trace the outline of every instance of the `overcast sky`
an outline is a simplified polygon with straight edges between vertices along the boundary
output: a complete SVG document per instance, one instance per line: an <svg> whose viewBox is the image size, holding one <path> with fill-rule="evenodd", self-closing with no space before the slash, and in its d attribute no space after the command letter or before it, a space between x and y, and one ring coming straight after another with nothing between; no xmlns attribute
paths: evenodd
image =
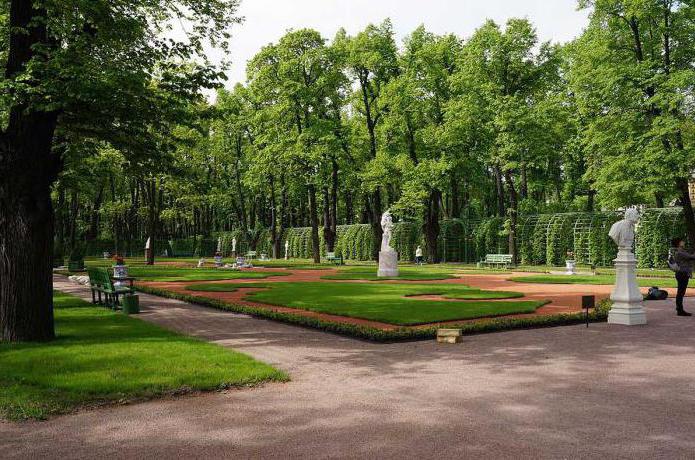
<svg viewBox="0 0 695 460"><path fill-rule="evenodd" d="M488 18L503 24L509 17L525 17L531 20L536 27L541 40L564 42L575 38L587 24L587 11L576 11L576 0L243 0L238 14L245 17L245 21L234 28L231 55L233 66L229 74L228 87L245 80L245 63L266 44L277 41L288 29L313 28L319 31L328 39L332 39L338 29L343 26L352 35L371 23L377 23L391 17L400 44L402 38L423 23L429 31L437 33L453 33L466 38Z"/></svg>

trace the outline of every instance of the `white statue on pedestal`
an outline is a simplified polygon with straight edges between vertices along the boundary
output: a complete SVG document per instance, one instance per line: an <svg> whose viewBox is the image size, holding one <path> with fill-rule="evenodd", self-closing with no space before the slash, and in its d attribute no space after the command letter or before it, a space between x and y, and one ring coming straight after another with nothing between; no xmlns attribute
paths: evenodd
<svg viewBox="0 0 695 460"><path fill-rule="evenodd" d="M608 322L613 324L630 325L639 325L647 323L646 315L642 303L643 297L637 283L636 274L636 261L632 249L635 237L635 226L639 220L639 213L636 209L632 208L626 211L624 219L615 223L609 231L609 235L618 246L618 255L614 261L616 270L616 283L611 298L613 305L609 313Z"/></svg>
<svg viewBox="0 0 695 460"><path fill-rule="evenodd" d="M233 238L232 241L232 251L233 255L236 255L236 246L237 242L236 238Z"/></svg>
<svg viewBox="0 0 695 460"><path fill-rule="evenodd" d="M398 269L397 265L398 259L398 254L391 246L391 242L393 227L393 222L392 215L388 209L382 216L381 225L383 232L381 247L381 250L379 254L379 267L377 275L379 277L398 277Z"/></svg>
<svg viewBox="0 0 695 460"><path fill-rule="evenodd" d="M285 260L288 260L289 258L289 242L290 241L286 240L285 245Z"/></svg>

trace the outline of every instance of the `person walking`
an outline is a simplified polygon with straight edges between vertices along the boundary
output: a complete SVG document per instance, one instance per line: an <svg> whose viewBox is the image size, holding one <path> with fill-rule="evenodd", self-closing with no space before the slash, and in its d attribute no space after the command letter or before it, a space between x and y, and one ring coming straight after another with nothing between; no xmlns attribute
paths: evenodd
<svg viewBox="0 0 695 460"><path fill-rule="evenodd" d="M423 253L421 246L418 245L415 252L415 260L417 265L422 265L424 260Z"/></svg>
<svg viewBox="0 0 695 460"><path fill-rule="evenodd" d="M669 266L675 273L675 277L677 281L676 310L678 316L692 316L692 314L684 310L683 300L687 290L689 282L693 272L693 264L695 260L695 254L690 253L685 250L685 241L681 238L674 238L672 241L672 249L669 258Z"/></svg>

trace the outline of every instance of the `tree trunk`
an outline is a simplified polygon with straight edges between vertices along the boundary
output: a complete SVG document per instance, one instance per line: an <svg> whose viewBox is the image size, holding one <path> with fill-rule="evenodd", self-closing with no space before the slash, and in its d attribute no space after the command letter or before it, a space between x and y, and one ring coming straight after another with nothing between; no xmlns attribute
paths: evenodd
<svg viewBox="0 0 695 460"><path fill-rule="evenodd" d="M319 264L320 262L320 242L318 230L318 215L316 197L316 190L315 185L309 183L308 188L310 215L311 229L312 253L314 263Z"/></svg>
<svg viewBox="0 0 695 460"><path fill-rule="evenodd" d="M54 225L50 188L61 166L60 156L50 154L57 120L57 112L30 111L26 106L16 105L10 107L7 127L0 135L0 341L46 341L54 338L52 291L52 265ZM46 17L46 11L38 7L39 2L12 0L10 4L9 29L10 33L5 75L10 80L21 72L39 49L36 45L48 44L45 21L37 19ZM30 79L23 84L32 84Z"/></svg>
<svg viewBox="0 0 695 460"><path fill-rule="evenodd" d="M695 214L693 210L691 198L690 197L688 179L679 179L677 182L677 187L681 196L681 202L683 210L683 214L686 226L689 245L691 249L695 247Z"/></svg>
<svg viewBox="0 0 695 460"><path fill-rule="evenodd" d="M382 213L381 194L378 188L371 194L370 207L370 221L372 228L374 241L372 253L372 260L378 260L378 257L381 245L381 241L383 236L383 230L381 226L381 215Z"/></svg>
<svg viewBox="0 0 695 460"><path fill-rule="evenodd" d="M502 181L502 173L499 166L494 166L494 175L496 188L497 208L497 212L499 217L505 217L505 200L504 187Z"/></svg>
<svg viewBox="0 0 695 460"><path fill-rule="evenodd" d="M441 192L437 190L432 190L427 200L425 212L425 219L423 227L423 232L425 237L425 241L428 261L431 263L439 263L440 260L438 252L438 239L440 231L439 216Z"/></svg>
<svg viewBox="0 0 695 460"><path fill-rule="evenodd" d="M458 178L456 173L452 170L450 181L451 179L451 185L450 189L451 197L451 210L450 214L452 218L461 218L461 204L459 184Z"/></svg>
<svg viewBox="0 0 695 460"><path fill-rule="evenodd" d="M512 260L514 264L518 264L517 238L516 240L518 215L518 198L511 173L506 173L505 178L509 191L510 204L509 211L510 224L509 237L509 251L512 256Z"/></svg>

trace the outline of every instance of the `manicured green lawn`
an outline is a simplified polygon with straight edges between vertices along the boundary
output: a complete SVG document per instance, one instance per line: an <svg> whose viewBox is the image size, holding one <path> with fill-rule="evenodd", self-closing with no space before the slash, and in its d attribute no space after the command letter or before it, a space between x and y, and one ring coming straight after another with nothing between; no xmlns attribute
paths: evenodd
<svg viewBox="0 0 695 460"><path fill-rule="evenodd" d="M518 313L531 313L546 302L540 301L485 301L485 299L506 299L523 296L519 293L483 291L459 285L330 283L283 283L223 284L202 284L187 286L187 290L209 292L233 291L241 287L264 287L268 289L247 295L247 299L268 304L376 321L403 326L445 321L497 316ZM429 300L405 297L417 295L441 295L447 298L463 300L459 302Z"/></svg>
<svg viewBox="0 0 695 460"><path fill-rule="evenodd" d="M510 277L508 280L523 283L567 284L611 285L615 283L615 277L612 275L598 275L590 276L576 275L572 276L562 275L532 275L528 276ZM658 286L659 287L678 287L675 278L638 277L637 279L639 286L644 287Z"/></svg>
<svg viewBox="0 0 695 460"><path fill-rule="evenodd" d="M49 343L0 344L0 417L16 420L31 418L41 419L53 414L64 413L82 406L139 398L149 398L180 391L211 390L229 387L252 385L271 380L287 380L285 374L245 355L163 329L149 323L98 307L71 296L56 292L54 296L57 339Z"/></svg>
<svg viewBox="0 0 695 460"><path fill-rule="evenodd" d="M432 266L403 266L399 267L399 276L395 277L381 278L377 277L377 265L370 267L354 267L342 268L338 274L325 276L321 279L336 280L361 280L372 281L395 280L411 280L415 281L420 280L424 281L429 280L442 280L454 278L454 270Z"/></svg>
<svg viewBox="0 0 695 460"><path fill-rule="evenodd" d="M133 276L139 281L164 281L168 282L183 281L204 281L246 279L263 279L272 276L285 276L291 273L286 271L270 272L259 272L247 270L239 271L227 269L203 268L183 268L160 266L135 266L129 268L129 275Z"/></svg>

